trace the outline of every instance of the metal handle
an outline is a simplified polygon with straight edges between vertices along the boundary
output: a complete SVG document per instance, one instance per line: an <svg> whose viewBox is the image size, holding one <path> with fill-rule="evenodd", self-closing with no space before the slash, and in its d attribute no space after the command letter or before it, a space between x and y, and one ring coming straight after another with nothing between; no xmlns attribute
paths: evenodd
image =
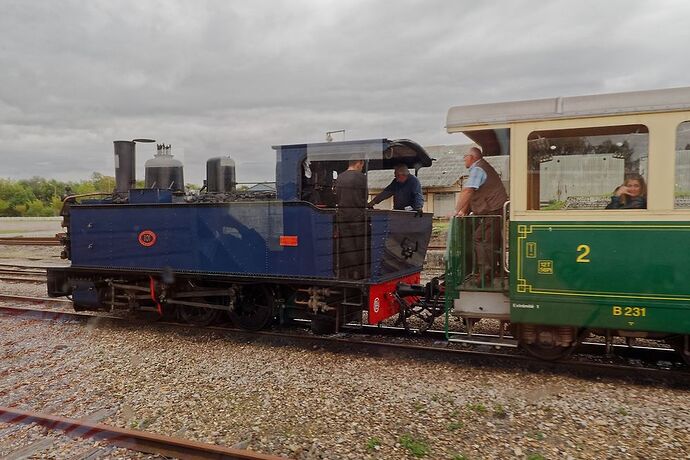
<svg viewBox="0 0 690 460"><path fill-rule="evenodd" d="M503 269L506 273L510 273L508 261L508 257L509 253L506 249L506 243L505 239L506 233L506 224L508 221L508 211L510 199L503 204L502 226L501 239L502 261Z"/></svg>

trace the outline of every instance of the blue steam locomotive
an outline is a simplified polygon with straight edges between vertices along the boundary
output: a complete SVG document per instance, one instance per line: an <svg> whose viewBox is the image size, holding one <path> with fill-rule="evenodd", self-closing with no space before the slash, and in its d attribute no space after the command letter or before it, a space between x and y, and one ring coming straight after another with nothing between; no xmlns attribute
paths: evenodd
<svg viewBox="0 0 690 460"><path fill-rule="evenodd" d="M432 164L424 148L409 140L373 140L276 146L276 189L248 190L237 187L234 162L228 157L208 160L206 186L198 193L185 192L182 165L169 154L169 146L159 145L158 154L146 164L145 188L135 188L136 145L138 141L114 141L116 182L114 192L95 196L68 196L62 211L65 228L63 257L71 260L71 267L48 269L48 291L50 296L71 296L75 310L126 310L154 316L172 315L193 325L207 325L225 313L240 327L257 331L278 319L309 318L315 331L324 332L336 331L344 323L364 318L373 325L398 313L402 302L398 285L418 284L431 232L431 214L392 210L363 210L362 228L364 272L360 279L348 279L342 267L342 246L334 187L337 174L345 170L352 159L365 159L366 170L392 169L399 163L417 171Z"/></svg>

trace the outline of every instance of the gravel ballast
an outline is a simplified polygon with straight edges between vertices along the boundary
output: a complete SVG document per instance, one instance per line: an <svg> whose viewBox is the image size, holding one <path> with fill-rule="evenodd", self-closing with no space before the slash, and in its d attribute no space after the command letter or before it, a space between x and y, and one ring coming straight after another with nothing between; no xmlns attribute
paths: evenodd
<svg viewBox="0 0 690 460"><path fill-rule="evenodd" d="M389 357L372 357L224 339L221 333L120 324L95 320L89 323L33 320L0 316L0 404L78 418L103 409L114 411L103 423L303 459L418 458L445 459L480 458L690 458L690 416L687 410L688 391L529 373ZM7 453L6 439L0 437L0 454Z"/></svg>

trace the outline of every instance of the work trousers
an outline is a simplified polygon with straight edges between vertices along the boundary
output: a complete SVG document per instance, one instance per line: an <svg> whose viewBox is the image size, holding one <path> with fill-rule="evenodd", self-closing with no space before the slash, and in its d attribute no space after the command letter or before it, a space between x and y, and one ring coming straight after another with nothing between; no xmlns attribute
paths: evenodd
<svg viewBox="0 0 690 460"><path fill-rule="evenodd" d="M496 273L500 266L500 255L501 243L502 221L502 210L497 210L486 214L492 217L481 217L477 226L474 232L474 247L476 259L478 267L478 273L482 276L489 276L492 272Z"/></svg>

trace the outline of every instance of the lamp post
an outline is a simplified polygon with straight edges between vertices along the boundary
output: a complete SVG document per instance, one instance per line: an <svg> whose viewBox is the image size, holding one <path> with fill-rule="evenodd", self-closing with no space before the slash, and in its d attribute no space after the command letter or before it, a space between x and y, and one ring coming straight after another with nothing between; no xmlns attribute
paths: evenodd
<svg viewBox="0 0 690 460"><path fill-rule="evenodd" d="M342 130L338 130L330 131L326 132L326 140L327 142L331 142L333 141L333 137L332 134L339 133L345 133L345 129L340 129Z"/></svg>

